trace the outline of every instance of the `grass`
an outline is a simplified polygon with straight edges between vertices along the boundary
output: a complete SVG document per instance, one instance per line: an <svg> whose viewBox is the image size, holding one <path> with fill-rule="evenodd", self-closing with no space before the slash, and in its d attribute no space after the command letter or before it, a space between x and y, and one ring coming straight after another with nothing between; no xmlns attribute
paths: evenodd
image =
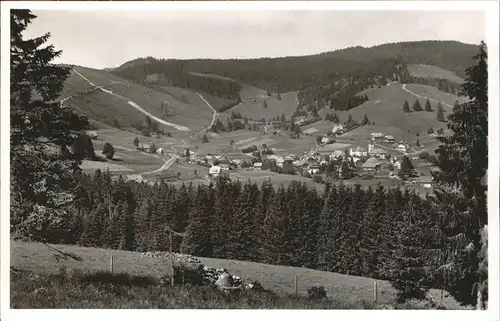
<svg viewBox="0 0 500 321"><path fill-rule="evenodd" d="M463 79L452 72L435 66L422 64L411 64L407 66L409 72L411 76L422 78L427 78L444 79L460 84L463 82Z"/></svg>
<svg viewBox="0 0 500 321"><path fill-rule="evenodd" d="M241 296L230 299L207 288L187 288L159 286L153 281L170 273L168 263L161 259L143 257L137 252L132 252L81 247L66 245L53 245L54 248L80 257L82 261L67 260L62 263L55 258L53 251L43 244L11 241L11 267L22 272L11 273L11 306L19 308L65 308L223 308L366 308L371 305L362 303L372 301L374 280L366 278L294 267L279 266L250 262L205 258L200 258L203 263L214 268L225 268L235 275L241 276L244 281L258 281L266 288L278 294L278 297ZM324 286L329 298L328 302L312 303L306 299L287 296L293 293L295 276L299 279L299 295L306 295L308 287L317 286ZM378 280L379 303L390 304L394 298L394 291L388 282ZM109 270L110 254L114 259L114 272L118 275L111 278L104 272ZM444 304L450 308L459 308L452 299L445 297ZM68 273L60 273L61 269L72 271L73 277L68 277ZM438 291L432 291L433 297L439 297ZM83 276L78 271L87 271Z"/></svg>
<svg viewBox="0 0 500 321"><path fill-rule="evenodd" d="M77 71L94 83L123 96L137 104L152 114L160 118L162 117L161 102L164 101L172 115L163 118L167 121L188 127L193 130L200 130L208 125L212 118L212 111L195 92L179 88L162 86L154 89L118 77L104 70L98 70L82 67L74 67ZM127 127L138 122L144 122L146 116L125 102L126 101L98 90L85 93L92 87L78 75L72 72L63 89L62 98L78 93L84 93L66 101L71 105L91 118L110 124L116 119L120 125ZM165 130L176 131L170 127L163 126Z"/></svg>
<svg viewBox="0 0 500 321"><path fill-rule="evenodd" d="M410 109L417 98L409 93L404 91L401 84L394 84L380 88L367 89L361 93L368 96L369 100L361 105L348 111L338 111L336 112L342 122L346 121L350 113L355 121L361 122L362 118L366 114L371 121L375 121L375 124L384 127L398 128L403 131L409 130L413 133L419 132L426 133L429 127L435 128L445 127L445 124L436 120L436 111L437 103L431 101L431 105L434 111L430 112L423 111L407 113L403 112L402 108L405 100L409 101ZM424 96L438 100L442 100L445 103L452 105L457 98L455 95L437 92L437 88L434 92L432 87L421 85L412 85L407 85L407 89L412 90L426 90ZM425 99L419 99L422 108L424 108L426 101ZM452 111L448 108L444 108L445 113L445 117Z"/></svg>
<svg viewBox="0 0 500 321"><path fill-rule="evenodd" d="M289 120L296 109L297 105L297 99L296 101L297 93L295 92L289 92L281 94L282 99L278 101L276 93L268 97L264 90L264 94L260 93L267 103L268 108L263 108L263 101L259 100L255 102L243 102L233 108L227 113L223 113L221 116L222 120L229 116L231 112L236 112L241 113L242 116L257 120L261 119L263 117L269 120L277 116L280 117L283 113ZM250 96L255 94L255 91L249 91L244 94L245 98L242 97L243 101L250 98Z"/></svg>

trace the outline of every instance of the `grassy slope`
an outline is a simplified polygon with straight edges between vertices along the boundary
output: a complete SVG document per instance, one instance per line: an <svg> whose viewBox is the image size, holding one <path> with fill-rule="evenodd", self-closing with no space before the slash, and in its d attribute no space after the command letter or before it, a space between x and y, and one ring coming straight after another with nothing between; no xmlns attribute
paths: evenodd
<svg viewBox="0 0 500 321"><path fill-rule="evenodd" d="M402 90L402 84L394 84L380 88L367 89L361 93L368 96L369 100L361 105L348 111L338 111L337 114L342 122L346 121L350 113L357 122L361 121L365 113L371 121L375 121L376 125L386 127L398 128L404 131L410 130L412 134L417 132L426 133L429 127L436 128L446 127L445 124L436 120L436 111L437 103L431 101L431 105L434 110L433 112L427 112L423 111L419 112L404 113L401 109L406 99L410 105L411 110L414 102L418 99L423 109L427 101ZM440 92L435 88L423 85L409 84L406 88L420 95L442 101L451 105L458 99L455 95ZM444 106L445 116L450 113L451 109Z"/></svg>
<svg viewBox="0 0 500 321"><path fill-rule="evenodd" d="M463 82L463 78L460 77L451 71L445 70L436 66L421 64L409 64L407 67L409 72L411 76L422 78L433 78L444 79L460 84Z"/></svg>
<svg viewBox="0 0 500 321"><path fill-rule="evenodd" d="M267 102L267 108L263 108L263 101L259 100L255 102L244 102L232 108L229 112L239 112L242 116L257 120L263 117L267 120L283 114L289 119L291 117L297 106L297 99L296 101L297 93L295 92L281 93L282 100L277 100L277 95L267 96L267 94L263 95L263 96ZM245 94L246 98L241 97L243 100L248 99L251 97L259 97L263 94L256 91L247 91ZM220 116L224 119L225 114L226 113Z"/></svg>
<svg viewBox="0 0 500 321"><path fill-rule="evenodd" d="M123 96L136 103L157 117L161 117L161 101L165 101L173 115L165 118L165 120L176 124L187 126L193 130L203 129L211 122L212 112L196 93L178 88L164 87L162 91L155 90L120 78L106 71L80 67L74 67L77 71L94 83ZM100 121L107 122L117 119L120 124L126 126L145 120L145 115L138 111L121 99L100 91L94 91L68 100L69 104L88 115L89 117ZM90 85L76 74L72 73L68 79L63 90L62 98L73 94L84 92L90 89ZM171 127L165 130L173 130Z"/></svg>
<svg viewBox="0 0 500 321"><path fill-rule="evenodd" d="M358 302L362 300L372 301L374 279L351 276L308 269L240 261L205 258L200 258L204 264L216 268L222 267L248 281L258 280L263 286L279 293L290 293L294 291L294 280L297 275L299 279L299 293L306 294L309 287L320 285L324 286L328 294L347 301ZM114 271L118 273L127 273L133 275L159 277L169 273L168 262L163 260L146 257L141 257L140 253L123 251L90 248L62 245L57 245L55 248L78 255L82 258L84 262L77 262L70 260L63 263L68 268L87 269L94 272L99 271L105 271L109 269L109 257L113 254L114 264ZM44 273L56 273L62 265L55 260L52 253L44 244L36 243L11 242L11 267L23 270ZM383 303L391 303L394 297L394 291L387 281L378 281L379 301ZM445 298L445 304L450 307L457 308L456 304L449 298ZM435 297L439 297L437 291L432 292Z"/></svg>

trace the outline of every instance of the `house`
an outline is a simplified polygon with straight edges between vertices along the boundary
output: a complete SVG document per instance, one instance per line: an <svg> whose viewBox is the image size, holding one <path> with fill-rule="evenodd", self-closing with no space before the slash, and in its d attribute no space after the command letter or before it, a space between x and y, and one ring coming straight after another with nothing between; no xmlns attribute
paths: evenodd
<svg viewBox="0 0 500 321"><path fill-rule="evenodd" d="M412 183L416 184L425 188L431 188L432 186L432 184L433 178L429 176L420 176L413 180Z"/></svg>
<svg viewBox="0 0 500 321"><path fill-rule="evenodd" d="M159 147L156 151L156 153L160 155L164 155L164 149L161 147Z"/></svg>
<svg viewBox="0 0 500 321"><path fill-rule="evenodd" d="M127 181L132 181L140 183L147 182L147 180L143 178L143 176L139 174L134 174L132 175L127 175L125 179Z"/></svg>
<svg viewBox="0 0 500 321"><path fill-rule="evenodd" d="M406 145L402 144L400 144L396 147L396 151L397 150L401 152L406 153Z"/></svg>
<svg viewBox="0 0 500 321"><path fill-rule="evenodd" d="M220 165L221 169L221 170L228 171L230 170L230 164L225 163Z"/></svg>
<svg viewBox="0 0 500 321"><path fill-rule="evenodd" d="M215 178L219 176L221 172L221 167L216 165L214 166L213 166L209 169L209 173L208 174L209 178Z"/></svg>
<svg viewBox="0 0 500 321"><path fill-rule="evenodd" d="M334 142L334 140L329 137L325 135L324 136L321 140L321 143L324 144L329 144Z"/></svg>
<svg viewBox="0 0 500 321"><path fill-rule="evenodd" d="M344 126L341 124L335 124L332 129L332 133L338 135L339 135L343 134L345 131Z"/></svg>
<svg viewBox="0 0 500 321"><path fill-rule="evenodd" d="M374 139L382 139L384 138L384 134L382 133L371 133L371 138Z"/></svg>
<svg viewBox="0 0 500 321"><path fill-rule="evenodd" d="M88 131L87 130L86 135L92 139L97 139L98 135L97 136L97 132L93 131Z"/></svg>
<svg viewBox="0 0 500 321"><path fill-rule="evenodd" d="M351 147L350 152L350 156L363 157L369 156L367 151L364 147L358 146L354 151Z"/></svg>
<svg viewBox="0 0 500 321"><path fill-rule="evenodd" d="M255 162L253 166L254 170L262 170L262 162Z"/></svg>
<svg viewBox="0 0 500 321"><path fill-rule="evenodd" d="M362 169L366 171L370 171L370 172L379 170L381 167L381 166L377 159L373 157L371 157L362 165Z"/></svg>
<svg viewBox="0 0 500 321"><path fill-rule="evenodd" d="M335 150L334 152L329 155L330 161L335 160L337 160L344 157L345 156L345 152L341 150Z"/></svg>
<svg viewBox="0 0 500 321"><path fill-rule="evenodd" d="M386 135L384 139L384 142L387 143L391 143L391 144L395 142L395 140L393 136L391 135Z"/></svg>
<svg viewBox="0 0 500 321"><path fill-rule="evenodd" d="M319 173L320 169L320 165L316 163L317 164L309 164L307 168L307 172L312 175L315 174Z"/></svg>
<svg viewBox="0 0 500 321"><path fill-rule="evenodd" d="M138 146L138 150L149 153L151 152L151 145L149 144L141 144Z"/></svg>
<svg viewBox="0 0 500 321"><path fill-rule="evenodd" d="M368 153L370 156L374 156L381 159L386 159L388 155L388 153L384 150L383 149L374 147L374 145L370 144L369 143Z"/></svg>

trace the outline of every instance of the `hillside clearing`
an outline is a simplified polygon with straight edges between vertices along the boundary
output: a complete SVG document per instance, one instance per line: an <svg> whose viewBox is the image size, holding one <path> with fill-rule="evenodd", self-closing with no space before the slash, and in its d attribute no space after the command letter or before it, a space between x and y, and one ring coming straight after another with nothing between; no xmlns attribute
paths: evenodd
<svg viewBox="0 0 500 321"><path fill-rule="evenodd" d="M463 79L452 72L435 66L422 64L408 64L407 68L411 76L421 78L445 79L455 83L459 84L463 83Z"/></svg>

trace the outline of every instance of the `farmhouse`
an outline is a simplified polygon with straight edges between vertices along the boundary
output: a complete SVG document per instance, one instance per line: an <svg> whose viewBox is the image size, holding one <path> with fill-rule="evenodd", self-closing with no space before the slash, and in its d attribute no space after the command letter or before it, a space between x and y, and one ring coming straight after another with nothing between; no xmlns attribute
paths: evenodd
<svg viewBox="0 0 500 321"><path fill-rule="evenodd" d="M344 126L341 124L335 124L332 129L332 133L335 134L340 135L344 133L345 131Z"/></svg>
<svg viewBox="0 0 500 321"><path fill-rule="evenodd" d="M254 170L262 170L262 162L255 162L253 166Z"/></svg>
<svg viewBox="0 0 500 321"><path fill-rule="evenodd" d="M330 160L337 160L344 157L345 153L345 152L341 150L337 150L335 151L329 155Z"/></svg>
<svg viewBox="0 0 500 321"><path fill-rule="evenodd" d="M406 146L403 144L399 144L396 149L401 152L406 153Z"/></svg>
<svg viewBox="0 0 500 321"><path fill-rule="evenodd" d="M429 176L420 176L413 180L412 183L413 183L426 188L431 188L432 186L432 182L433 178Z"/></svg>
<svg viewBox="0 0 500 321"><path fill-rule="evenodd" d="M87 131L86 134L88 136L92 139L97 139L98 135L97 136L97 132L93 131Z"/></svg>
<svg viewBox="0 0 500 321"><path fill-rule="evenodd" d="M368 152L367 151L364 147L358 146L354 151L351 147L350 149L350 153L348 153L352 156L360 157L364 157L368 156Z"/></svg>
<svg viewBox="0 0 500 321"><path fill-rule="evenodd" d="M164 155L164 149L161 147L159 147L156 151L156 153L160 155Z"/></svg>
<svg viewBox="0 0 500 321"><path fill-rule="evenodd" d="M317 163L315 164L309 164L307 168L308 173L312 175L315 174L319 173L320 169L320 165Z"/></svg>
<svg viewBox="0 0 500 321"><path fill-rule="evenodd" d="M384 150L383 149L374 147L374 145L370 144L369 146L368 153L370 156L374 156L380 159L386 159L388 155L388 153Z"/></svg>
<svg viewBox="0 0 500 321"><path fill-rule="evenodd" d="M381 166L377 159L373 157L371 157L362 165L362 169L366 171L370 171L371 172L379 170Z"/></svg>
<svg viewBox="0 0 500 321"><path fill-rule="evenodd" d="M384 138L384 134L383 133L379 133L379 132L377 133L371 133L371 138L374 139L382 139Z"/></svg>
<svg viewBox="0 0 500 321"><path fill-rule="evenodd" d="M394 137L391 135L386 135L384 141L384 142L389 143L394 143L395 141Z"/></svg>
<svg viewBox="0 0 500 321"><path fill-rule="evenodd" d="M221 171L221 167L219 166L212 166L209 170L208 176L210 177L208 178L215 178L219 176Z"/></svg>

